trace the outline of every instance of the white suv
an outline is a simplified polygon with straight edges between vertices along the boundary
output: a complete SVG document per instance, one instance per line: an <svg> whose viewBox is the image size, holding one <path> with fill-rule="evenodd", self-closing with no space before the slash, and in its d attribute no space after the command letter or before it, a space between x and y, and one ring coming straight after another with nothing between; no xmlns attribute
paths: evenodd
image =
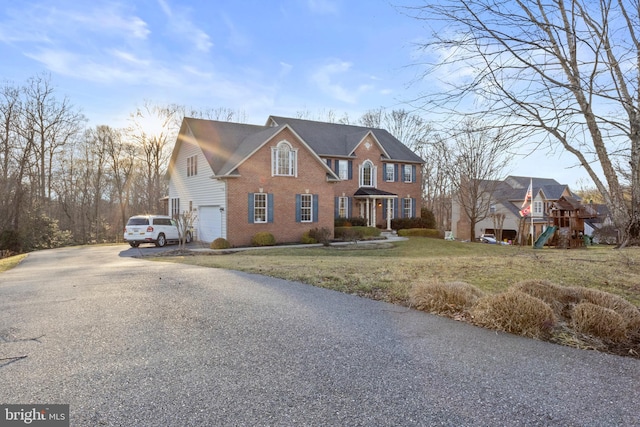
<svg viewBox="0 0 640 427"><path fill-rule="evenodd" d="M131 247L137 247L142 243L154 243L157 247L162 247L169 243L177 243L179 240L179 233L177 224L175 220L168 216L154 215L139 215L131 217L128 221L124 231L124 240L129 243ZM191 233L187 230L186 241L188 244L191 240Z"/></svg>

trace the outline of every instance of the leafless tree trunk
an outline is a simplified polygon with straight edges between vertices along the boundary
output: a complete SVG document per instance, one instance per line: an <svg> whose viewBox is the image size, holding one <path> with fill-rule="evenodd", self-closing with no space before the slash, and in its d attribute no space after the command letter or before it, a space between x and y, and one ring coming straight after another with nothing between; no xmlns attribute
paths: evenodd
<svg viewBox="0 0 640 427"><path fill-rule="evenodd" d="M494 228L494 234L496 238L497 241L500 242L503 240L502 234L503 230L503 226L506 216L506 214L502 213L492 213L491 216Z"/></svg>
<svg viewBox="0 0 640 427"><path fill-rule="evenodd" d="M103 130L106 139L104 139L110 178L112 185L112 201L118 204L119 212L119 225L118 230L123 230L127 220L127 212L129 200L127 195L130 185L135 163L135 146L123 142L121 132L108 127Z"/></svg>
<svg viewBox="0 0 640 427"><path fill-rule="evenodd" d="M490 206L493 201L493 194L510 161L509 148L513 143L498 129L489 128L479 122L467 119L452 136L455 145L448 148L444 153L450 178L455 195L455 201L459 204L461 215L465 215L468 219L470 224L470 241L475 240L475 227L477 223L487 218L490 213Z"/></svg>
<svg viewBox="0 0 640 427"><path fill-rule="evenodd" d="M37 156L38 170L38 185L39 197L42 202L51 199L52 179L53 164L58 150L81 131L84 119L83 115L74 111L66 97L61 103L55 99L54 90L50 83L49 78L45 76L39 76L31 79L25 88L26 102L25 113L28 125L33 127L36 137L35 152Z"/></svg>
<svg viewBox="0 0 640 427"><path fill-rule="evenodd" d="M140 154L139 158L142 163L141 169L144 173L145 187L144 209L149 213L160 213L160 198L166 194L166 183L164 179L170 153L170 144L175 141L177 133L177 122L180 115L180 108L176 106L160 107L146 102L144 106L131 115L129 127L126 134L137 144Z"/></svg>
<svg viewBox="0 0 640 427"><path fill-rule="evenodd" d="M192 233L193 225L197 218L197 215L192 211L185 211L181 214L177 215L176 220L180 236L179 241L179 249L185 249L187 242L193 237L191 233Z"/></svg>
<svg viewBox="0 0 640 427"><path fill-rule="evenodd" d="M407 10L414 17L443 25L435 29L430 40L423 46L433 60L426 74L440 77L440 84L446 85L447 89L422 99L428 105L442 111L452 105L467 106L466 111L507 126L524 141L536 141L538 148L547 143L552 149L557 146L573 155L580 166L588 173L609 207L615 224L622 234L622 246L640 240L640 29L640 6L638 1L612 0L543 0L505 2L493 0L445 0ZM476 108L468 108L472 99Z"/></svg>

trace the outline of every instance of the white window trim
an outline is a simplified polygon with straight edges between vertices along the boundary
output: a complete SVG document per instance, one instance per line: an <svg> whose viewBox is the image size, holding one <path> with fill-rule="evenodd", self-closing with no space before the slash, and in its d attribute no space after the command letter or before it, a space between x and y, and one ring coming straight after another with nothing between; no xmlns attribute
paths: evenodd
<svg viewBox="0 0 640 427"><path fill-rule="evenodd" d="M338 199L338 216L341 218L348 218L349 216L349 211L348 213L349 208L348 203L348 197L344 196L340 196Z"/></svg>
<svg viewBox="0 0 640 427"><path fill-rule="evenodd" d="M413 207L412 204L413 200L410 198L403 198L403 203L402 207L403 211L403 217L406 218L411 218L412 216ZM407 213L407 209L408 207L408 211Z"/></svg>
<svg viewBox="0 0 640 427"><path fill-rule="evenodd" d="M395 165L391 163L386 163L385 166L384 171L385 181L388 182L394 182L395 180ZM390 170L390 176L389 178L388 170Z"/></svg>
<svg viewBox="0 0 640 427"><path fill-rule="evenodd" d="M253 219L254 223L268 223L268 197L267 193L254 193ZM264 210L264 219L258 219L258 213L259 209L260 211ZM260 197L264 197L264 207L258 205L258 201Z"/></svg>
<svg viewBox="0 0 640 427"><path fill-rule="evenodd" d="M543 213L543 202L541 201L534 201L533 204L533 213L542 215Z"/></svg>
<svg viewBox="0 0 640 427"><path fill-rule="evenodd" d="M291 144L288 141L284 140L279 142L276 146L271 148L272 156L272 176L290 176L297 177L297 149L293 148ZM288 166L288 173L279 173L279 154L281 150L285 146L288 148L289 158L287 162Z"/></svg>
<svg viewBox="0 0 640 427"><path fill-rule="evenodd" d="M314 211L313 206L313 194L301 194L300 203L300 222L306 223L310 223L314 221L313 214ZM305 206L305 201L308 201L308 206ZM306 214L308 214L308 219L304 219Z"/></svg>
<svg viewBox="0 0 640 427"><path fill-rule="evenodd" d="M348 180L348 168L349 162L346 160L336 160L337 163L338 161L338 174L340 179L343 180Z"/></svg>
<svg viewBox="0 0 640 427"><path fill-rule="evenodd" d="M365 160L359 167L359 187L371 187L376 188L376 184L377 180L376 178L377 168L373 162L369 160ZM370 165L370 183L366 184L364 182L364 172L366 164Z"/></svg>
<svg viewBox="0 0 640 427"><path fill-rule="evenodd" d="M412 165L403 165L403 182L408 183L414 182L413 181L413 170ZM408 170L408 174L407 173ZM408 175L408 179L407 178Z"/></svg>

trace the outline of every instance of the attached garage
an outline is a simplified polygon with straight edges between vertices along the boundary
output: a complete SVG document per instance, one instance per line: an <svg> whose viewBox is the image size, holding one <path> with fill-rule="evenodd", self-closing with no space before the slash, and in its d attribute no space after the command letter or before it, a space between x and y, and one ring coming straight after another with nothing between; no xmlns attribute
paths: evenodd
<svg viewBox="0 0 640 427"><path fill-rule="evenodd" d="M205 242L212 242L217 238L222 237L222 214L219 206L200 206L198 216L199 217L198 224L198 234L197 236L198 240Z"/></svg>

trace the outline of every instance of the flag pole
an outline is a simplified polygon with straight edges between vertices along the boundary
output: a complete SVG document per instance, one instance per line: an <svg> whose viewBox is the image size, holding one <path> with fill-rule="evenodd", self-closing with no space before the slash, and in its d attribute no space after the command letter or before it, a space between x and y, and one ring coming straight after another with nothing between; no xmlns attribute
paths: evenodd
<svg viewBox="0 0 640 427"><path fill-rule="evenodd" d="M533 195L532 176L530 179L531 196L530 207L531 227L531 231L530 229L532 241L532 248L534 248L534 231L533 210Z"/></svg>

